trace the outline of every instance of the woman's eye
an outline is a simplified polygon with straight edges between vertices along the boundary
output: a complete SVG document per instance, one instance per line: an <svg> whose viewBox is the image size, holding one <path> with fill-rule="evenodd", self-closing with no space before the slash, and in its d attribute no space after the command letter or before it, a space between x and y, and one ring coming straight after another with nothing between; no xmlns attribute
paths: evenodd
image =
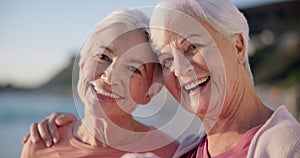
<svg viewBox="0 0 300 158"><path fill-rule="evenodd" d="M108 56L104 54L99 54L101 55L98 55L99 60L108 62L112 62L112 61Z"/></svg>
<svg viewBox="0 0 300 158"><path fill-rule="evenodd" d="M172 66L174 58L173 60L173 57L169 57L171 58L167 58L162 61L162 67L165 68L170 68Z"/></svg>
<svg viewBox="0 0 300 158"><path fill-rule="evenodd" d="M130 71L134 73L141 74L141 71L137 68L133 66L130 66L128 67L129 71Z"/></svg>
<svg viewBox="0 0 300 158"><path fill-rule="evenodd" d="M189 46L186 52L188 54L194 54L198 52L199 50L200 49L204 46L200 44L193 44Z"/></svg>

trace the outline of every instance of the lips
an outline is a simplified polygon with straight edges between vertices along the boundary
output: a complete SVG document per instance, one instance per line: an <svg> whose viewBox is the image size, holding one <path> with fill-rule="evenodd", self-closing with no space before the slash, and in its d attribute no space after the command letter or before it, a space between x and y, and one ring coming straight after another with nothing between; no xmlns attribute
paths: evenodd
<svg viewBox="0 0 300 158"><path fill-rule="evenodd" d="M95 85L91 84L92 87L95 92L100 95L113 99L120 99L121 97L106 90L102 88L97 88Z"/></svg>
<svg viewBox="0 0 300 158"><path fill-rule="evenodd" d="M210 76L205 76L207 77L204 77L198 80L188 84L185 86L184 85L184 90L188 92L189 93L199 88L200 87L202 87L208 83L210 79Z"/></svg>

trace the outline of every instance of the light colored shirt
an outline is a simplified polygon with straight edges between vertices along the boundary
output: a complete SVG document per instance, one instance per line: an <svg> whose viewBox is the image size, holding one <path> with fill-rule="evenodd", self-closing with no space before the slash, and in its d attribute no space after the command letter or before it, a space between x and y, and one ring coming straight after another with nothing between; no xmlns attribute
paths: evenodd
<svg viewBox="0 0 300 158"><path fill-rule="evenodd" d="M280 106L256 133L251 141L247 154L247 158L296 158L300 157L300 125L294 117L288 111L285 106ZM205 137L201 137L198 135L191 135L184 139L178 148L173 157L176 158L180 157L184 155L198 146L201 142L205 141ZM204 133L199 135L205 135Z"/></svg>
<svg viewBox="0 0 300 158"><path fill-rule="evenodd" d="M59 132L62 138L59 143L52 146L52 147L48 148L42 143L34 144L30 141L27 141L23 148L21 155L21 158L49 158L47 157L56 158L74 158L78 157L93 158L118 158L128 152L122 150L110 147L99 147L86 144L76 139L73 134L72 129L73 123L59 128ZM151 148L154 150L144 151L147 152L152 152L161 157L171 157L175 151L178 145L177 141L170 141L172 138L162 132L155 132L155 135L150 133L150 134L146 133L142 138L131 144L125 145L131 148L135 146L137 150L139 147L148 144L144 142L152 143L166 141L171 142L171 143L156 149L157 148Z"/></svg>

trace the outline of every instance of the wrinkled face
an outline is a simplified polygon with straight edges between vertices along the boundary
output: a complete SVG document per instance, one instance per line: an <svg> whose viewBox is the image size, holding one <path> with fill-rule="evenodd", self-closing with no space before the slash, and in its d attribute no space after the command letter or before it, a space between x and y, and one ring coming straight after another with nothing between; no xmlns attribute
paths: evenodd
<svg viewBox="0 0 300 158"><path fill-rule="evenodd" d="M221 111L227 94L231 92L232 82L236 76L236 60L234 43L226 38L207 23L199 19L184 15L177 15L175 19L167 24L166 28L163 29L164 40L155 39L155 33L162 33L156 30L152 32L153 36L153 42L159 45L161 49L158 55L160 63L163 65L163 75L165 84L170 92L181 104L185 109L198 115L202 120L204 117L217 118Z"/></svg>
<svg viewBox="0 0 300 158"><path fill-rule="evenodd" d="M146 104L150 99L148 94L148 90L151 85L154 68L155 55L147 41L145 33L141 30L133 30L125 33L121 33L122 27L120 26L116 26L102 31L93 46L86 59L80 68L79 92L83 98L85 104L91 107L92 112L96 114L100 106L106 114L118 115L121 109L129 113L133 111L138 104Z"/></svg>

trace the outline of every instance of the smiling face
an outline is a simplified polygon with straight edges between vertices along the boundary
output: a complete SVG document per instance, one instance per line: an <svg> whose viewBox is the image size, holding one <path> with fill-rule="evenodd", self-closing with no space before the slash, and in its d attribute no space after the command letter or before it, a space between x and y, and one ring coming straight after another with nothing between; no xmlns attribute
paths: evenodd
<svg viewBox="0 0 300 158"><path fill-rule="evenodd" d="M199 110L203 110L208 108L198 109L198 103L201 99L201 104L205 105L209 105L211 91L210 80L211 77L209 71L208 67L205 62L202 56L200 55L199 50L208 45L211 42L198 40L201 36L197 34L190 35L188 40L177 35L173 33L166 32L166 46L162 50L159 55L159 60L163 66L163 76L166 86L176 99L182 103L187 110L194 113ZM192 42L191 40L195 40Z"/></svg>
<svg viewBox="0 0 300 158"><path fill-rule="evenodd" d="M230 40L217 31L210 25L202 20L185 15L177 15L175 19L169 20L163 32L164 41L154 38L162 35L155 35L155 33L159 33L159 31L153 31L153 41L161 45L161 50L158 54L160 63L163 65L163 75L166 86L170 92L183 106L187 110L198 115L202 120L206 117L211 117L208 119L216 119L220 114L223 109L224 103L232 97L231 95L235 88L235 80L236 82L239 67L238 58L242 59L237 53L236 44L234 40Z"/></svg>
<svg viewBox="0 0 300 158"><path fill-rule="evenodd" d="M122 34L122 26L115 26L106 29L97 35L97 40L93 45L91 51L86 54L87 56L81 65L80 69L79 92L85 104L91 106L90 110L94 111L95 114L99 109L99 105L104 110L106 114L119 115L120 111L124 110L128 113L132 112L138 104L145 104L151 100L148 90L151 85L156 64L154 64L156 60L155 56L147 40L146 34L143 30L137 29Z"/></svg>

